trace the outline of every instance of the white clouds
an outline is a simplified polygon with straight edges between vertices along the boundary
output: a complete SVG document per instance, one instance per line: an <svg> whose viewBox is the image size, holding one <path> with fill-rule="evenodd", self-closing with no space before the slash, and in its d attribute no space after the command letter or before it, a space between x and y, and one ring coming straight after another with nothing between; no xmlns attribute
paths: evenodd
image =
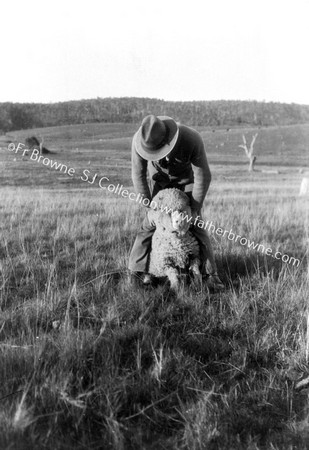
<svg viewBox="0 0 309 450"><path fill-rule="evenodd" d="M2 42L6 42L1 57L6 69L2 73L2 82L0 88L0 101L51 101L106 96L146 96L178 100L199 99L217 99L221 98L271 100L305 103L309 103L309 91L306 86L309 75L306 54L309 30L307 24L309 9L307 1L247 0L223 0L215 2L206 0L176 1L158 0L152 3L139 0L90 1L84 2L67 0L50 2L31 0L25 1L13 1L6 3L6 18L0 30Z"/></svg>

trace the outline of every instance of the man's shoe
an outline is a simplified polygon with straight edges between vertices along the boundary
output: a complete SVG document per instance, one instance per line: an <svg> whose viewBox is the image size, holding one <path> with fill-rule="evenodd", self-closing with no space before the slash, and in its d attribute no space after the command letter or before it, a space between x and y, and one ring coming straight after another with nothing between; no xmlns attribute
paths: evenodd
<svg viewBox="0 0 309 450"><path fill-rule="evenodd" d="M129 282L132 284L148 286L149 285L152 283L152 279L151 275L143 272L136 272L130 271L129 274Z"/></svg>
<svg viewBox="0 0 309 450"><path fill-rule="evenodd" d="M143 272L132 271L128 271L128 282L131 284L136 284L140 282L142 282L143 278Z"/></svg>
<svg viewBox="0 0 309 450"><path fill-rule="evenodd" d="M220 279L217 273L213 273L215 274L210 274L208 278L207 279L207 286L211 289L215 291L221 291L225 289L225 287L221 280Z"/></svg>
<svg viewBox="0 0 309 450"><path fill-rule="evenodd" d="M146 273L143 278L143 284L146 286L151 285L152 281L152 279L151 275Z"/></svg>

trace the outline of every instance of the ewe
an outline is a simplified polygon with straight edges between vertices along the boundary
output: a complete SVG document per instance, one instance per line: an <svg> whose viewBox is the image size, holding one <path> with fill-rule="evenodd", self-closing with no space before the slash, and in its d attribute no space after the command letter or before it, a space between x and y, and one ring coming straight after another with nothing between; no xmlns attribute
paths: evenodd
<svg viewBox="0 0 309 450"><path fill-rule="evenodd" d="M201 283L202 277L199 269L200 263L199 252L200 254L199 244L197 240L189 230L191 222L191 214L190 201L187 195L183 192L175 188L161 190L153 199L152 203L156 205L156 209L152 209L149 213L149 220L155 224L156 228L152 240L152 247L150 256L149 273L157 277L168 277L172 290L177 291L179 287L179 279L180 271L191 272L196 283Z"/></svg>

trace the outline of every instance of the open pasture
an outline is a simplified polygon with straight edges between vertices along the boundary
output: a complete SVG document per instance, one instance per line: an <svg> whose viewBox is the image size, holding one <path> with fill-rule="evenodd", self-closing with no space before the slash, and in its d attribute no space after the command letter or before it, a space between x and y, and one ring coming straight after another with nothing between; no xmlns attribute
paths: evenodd
<svg viewBox="0 0 309 450"><path fill-rule="evenodd" d="M126 186L131 186L130 169L130 149L132 136L139 126L132 124L101 124L97 123L17 131L0 137L1 173L1 186L28 186L35 187L42 186L52 188L66 187L84 188L83 183L78 176L86 169L92 172L108 176L114 184L120 183ZM208 158L213 176L211 190L220 189L225 183L237 181L237 189L242 187L244 183L256 190L257 186L266 183L266 189L271 184L280 186L288 184L295 189L290 190L290 194L298 193L301 176L298 171L305 168L309 172L309 124L280 127L270 127L259 129L248 128L214 129L198 127L204 139ZM32 135L43 138L45 146L54 153L46 156L52 159L75 168L77 176L70 180L61 174L55 176L54 170L49 170L41 164L35 164L26 157L22 160L22 151L15 155L7 150L8 142L23 143L25 138ZM248 164L244 150L238 147L242 142L242 133L246 136L249 142L256 131L258 135L254 149L257 157L256 173L251 176L245 172ZM279 176L260 172L260 170L279 170Z"/></svg>
<svg viewBox="0 0 309 450"><path fill-rule="evenodd" d="M296 389L298 378L309 374L308 243L308 220L309 200L298 196L302 170L309 170L309 125L256 129L199 129L204 139L213 179L203 210L204 217L215 225L299 260L299 264L289 264L213 233L212 238L220 274L227 288L223 293L213 294L206 290L194 291L187 285L177 301L164 285L148 289L128 284L126 269L128 254L144 212L137 203L102 189L81 179L84 170L108 177L110 183L132 189L130 177L130 143L136 124L87 124L81 125L14 132L0 139L1 172L0 311L0 448L35 449L248 449L276 449L309 448L308 391ZM44 136L44 145L53 152L46 156L76 169L73 177L7 150L8 142L23 142L28 135ZM243 132L249 138L258 131L255 150L257 159L256 172L249 174L244 152L240 147ZM261 172L268 169L279 170L278 174Z"/></svg>

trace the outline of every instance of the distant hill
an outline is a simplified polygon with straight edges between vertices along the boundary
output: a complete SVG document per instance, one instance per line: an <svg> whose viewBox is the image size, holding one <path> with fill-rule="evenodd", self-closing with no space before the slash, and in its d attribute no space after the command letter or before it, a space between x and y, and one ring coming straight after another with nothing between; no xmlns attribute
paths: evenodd
<svg viewBox="0 0 309 450"><path fill-rule="evenodd" d="M259 126L282 125L309 123L309 105L289 104L271 102L241 101L222 100L218 101L198 101L174 102L148 98L122 97L124 98L101 98L44 104L40 103L0 103L0 131L4 132L23 129L63 125L103 122L114 123L139 123L145 115L152 113L158 115L168 115L183 123L195 126L224 127L237 126Z"/></svg>

